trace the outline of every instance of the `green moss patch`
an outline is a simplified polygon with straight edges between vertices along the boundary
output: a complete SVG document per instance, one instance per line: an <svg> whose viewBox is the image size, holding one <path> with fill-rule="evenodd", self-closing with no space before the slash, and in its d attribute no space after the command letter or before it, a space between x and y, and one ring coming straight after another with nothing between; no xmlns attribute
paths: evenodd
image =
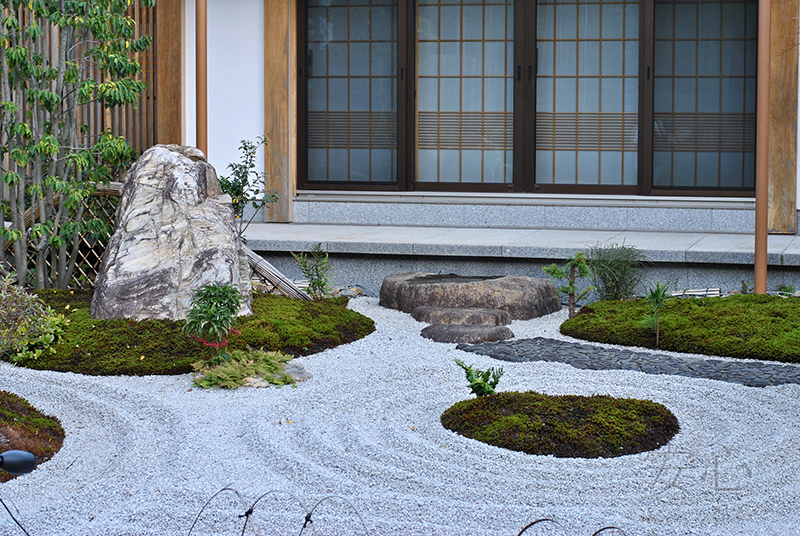
<svg viewBox="0 0 800 536"><path fill-rule="evenodd" d="M761 295L736 295L724 298L669 299L660 312L660 335L659 348L664 350L773 361L800 363L800 299ZM626 301L602 301L583 307L576 317L562 324L561 334L590 341L622 345L655 348L655 332L642 326L641 319L652 310L643 299Z"/></svg>
<svg viewBox="0 0 800 536"><path fill-rule="evenodd" d="M42 414L21 397L5 391L0 391L0 452L11 450L23 450L33 453L36 458L37 465L51 459L62 446L65 435L64 431L57 419ZM0 470L0 482L6 482L16 476Z"/></svg>
<svg viewBox="0 0 800 536"><path fill-rule="evenodd" d="M183 322L160 320L93 320L90 315L91 291L41 291L38 295L57 312L64 314L69 321L61 342L55 346L55 353L46 353L37 359L25 361L22 365L32 368L95 375L169 375L191 372L193 363L210 358L209 349L182 332ZM242 334L229 337L230 349L280 351L294 356L310 354L359 339L374 331L373 320L346 308L347 299L336 299L313 302L294 300L282 296L255 294L253 303L254 315L238 318L234 327Z"/></svg>
<svg viewBox="0 0 800 536"><path fill-rule="evenodd" d="M497 394L459 402L444 412L440 419L444 427L461 435L492 445L529 454L587 458L614 457L654 450L666 444L680 429L675 416L663 405L648 400L622 399L599 395L588 397L574 395L551 396L533 392L502 392Z"/></svg>

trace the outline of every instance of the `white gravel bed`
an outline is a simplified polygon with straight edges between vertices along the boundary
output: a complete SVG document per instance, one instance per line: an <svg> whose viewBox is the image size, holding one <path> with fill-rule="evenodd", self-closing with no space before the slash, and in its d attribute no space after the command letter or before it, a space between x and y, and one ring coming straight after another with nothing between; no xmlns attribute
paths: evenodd
<svg viewBox="0 0 800 536"><path fill-rule="evenodd" d="M185 535L208 498L226 485L237 489L248 503L269 492L256 506L251 518L257 535L298 534L307 509L326 497L312 515L317 534L366 534L354 510L362 516L371 535L515 535L532 520L553 517L560 525L541 523L524 534L586 535L613 524L629 535L800 535L800 385L753 388L718 381L624 371L583 371L558 363L503 363L419 337L422 325L406 314L381 308L373 297L351 300L351 307L376 320L377 331L362 340L299 360L313 377L296 388L223 390L192 388L191 377L94 377L22 369L0 364L0 389L15 392L60 421L68 434L61 452L37 470L0 486L0 494L31 535ZM456 357L482 368L501 364L505 370L499 390L534 390L551 394L597 394L650 399L666 405L678 418L682 431L659 451L610 459L562 459L511 452L467 439L442 428L438 417L455 402L471 397L462 372L452 361ZM244 507L235 504L234 494L226 492L210 503L192 534L242 534ZM555 336L566 312L510 326L518 337ZM22 534L5 512L0 510L0 534Z"/></svg>

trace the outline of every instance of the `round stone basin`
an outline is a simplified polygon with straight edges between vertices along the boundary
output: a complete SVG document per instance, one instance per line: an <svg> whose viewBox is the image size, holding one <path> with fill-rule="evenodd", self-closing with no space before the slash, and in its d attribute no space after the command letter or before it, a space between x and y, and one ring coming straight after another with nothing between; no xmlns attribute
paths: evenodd
<svg viewBox="0 0 800 536"><path fill-rule="evenodd" d="M500 276L463 276L455 274L438 274L417 272L388 275L384 280L380 292L380 305L409 313L420 306L500 309L508 312L512 319L531 319L557 311L561 306L557 291L549 279L527 277L518 275Z"/></svg>
<svg viewBox="0 0 800 536"><path fill-rule="evenodd" d="M470 283L501 278L503 276L463 276L455 274L427 274L420 277L412 278L406 282L410 285L421 284L444 283Z"/></svg>

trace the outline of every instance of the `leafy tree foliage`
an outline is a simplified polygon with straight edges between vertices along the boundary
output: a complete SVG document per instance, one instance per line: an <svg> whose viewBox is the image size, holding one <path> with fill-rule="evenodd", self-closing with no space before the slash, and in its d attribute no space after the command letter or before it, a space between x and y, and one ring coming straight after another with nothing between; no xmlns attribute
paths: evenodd
<svg viewBox="0 0 800 536"><path fill-rule="evenodd" d="M146 49L153 39L147 35L135 39L135 23L126 13L133 0L0 0L0 182L0 239L14 241L13 255L19 285L24 285L30 274L36 288L66 288L74 272L80 233L102 234L108 225L101 220L86 217L82 201L92 194L98 185L119 177L135 158L134 150L125 140L105 131L95 140L86 139L87 127L80 119L79 107L96 101L108 109L136 103L147 84L138 79L142 69L134 54ZM28 258L29 243L34 261L33 274L29 273ZM152 6L155 0L139 0L143 6ZM4 260L5 250L0 249L0 263Z"/></svg>

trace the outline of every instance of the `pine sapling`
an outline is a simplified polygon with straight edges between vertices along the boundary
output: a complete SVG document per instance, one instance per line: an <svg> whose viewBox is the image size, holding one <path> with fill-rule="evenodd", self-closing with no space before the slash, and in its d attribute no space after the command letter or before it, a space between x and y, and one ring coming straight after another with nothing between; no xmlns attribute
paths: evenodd
<svg viewBox="0 0 800 536"><path fill-rule="evenodd" d="M576 304L596 287L591 286L577 294L576 282L578 278L583 278L589 276L591 271L585 256L585 252L579 252L568 259L564 269L560 268L554 263L541 269L554 280L566 280L567 284L557 287L560 292L567 294L568 298L568 303L569 319L574 318Z"/></svg>

